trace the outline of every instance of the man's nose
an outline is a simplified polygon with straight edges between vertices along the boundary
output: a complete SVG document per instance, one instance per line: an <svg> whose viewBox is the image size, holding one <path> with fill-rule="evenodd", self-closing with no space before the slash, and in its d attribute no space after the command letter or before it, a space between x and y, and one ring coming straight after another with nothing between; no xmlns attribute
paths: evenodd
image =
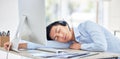
<svg viewBox="0 0 120 59"><path fill-rule="evenodd" d="M63 38L65 36L61 33L60 33L57 35L61 38Z"/></svg>

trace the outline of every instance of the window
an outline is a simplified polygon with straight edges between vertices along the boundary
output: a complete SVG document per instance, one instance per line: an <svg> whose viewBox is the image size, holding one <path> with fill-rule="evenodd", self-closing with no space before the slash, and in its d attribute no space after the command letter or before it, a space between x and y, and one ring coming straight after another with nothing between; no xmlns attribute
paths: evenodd
<svg viewBox="0 0 120 59"><path fill-rule="evenodd" d="M90 20L96 22L98 21L98 4L97 6L98 1L96 0L46 0L45 6L46 8L46 19L48 23L46 24L48 24L53 21L56 20L62 20L63 19L69 21L70 20L71 21L72 20L73 25L77 25L81 22L86 20Z"/></svg>

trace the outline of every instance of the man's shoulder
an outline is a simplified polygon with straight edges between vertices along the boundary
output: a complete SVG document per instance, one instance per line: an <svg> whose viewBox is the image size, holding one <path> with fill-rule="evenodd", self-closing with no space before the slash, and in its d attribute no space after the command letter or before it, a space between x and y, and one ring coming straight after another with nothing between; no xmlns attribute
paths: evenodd
<svg viewBox="0 0 120 59"><path fill-rule="evenodd" d="M82 22L81 22L78 27L80 28L89 27L97 25L98 24L93 21L87 20Z"/></svg>
<svg viewBox="0 0 120 59"><path fill-rule="evenodd" d="M97 25L97 23L93 21L88 20L83 23L86 25Z"/></svg>
<svg viewBox="0 0 120 59"><path fill-rule="evenodd" d="M96 23L93 21L87 20L83 23Z"/></svg>
<svg viewBox="0 0 120 59"><path fill-rule="evenodd" d="M80 27L89 29L90 28L95 28L99 26L96 22L88 20L86 21L85 21L78 26Z"/></svg>

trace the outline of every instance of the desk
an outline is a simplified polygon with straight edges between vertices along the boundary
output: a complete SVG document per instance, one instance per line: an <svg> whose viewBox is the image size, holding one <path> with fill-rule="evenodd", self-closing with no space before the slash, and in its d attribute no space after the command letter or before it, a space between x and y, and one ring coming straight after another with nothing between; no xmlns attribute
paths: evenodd
<svg viewBox="0 0 120 59"><path fill-rule="evenodd" d="M8 55L8 59L17 59L15 58L20 59L44 59L46 58L32 56L30 53L28 53L27 49L26 51L24 50L25 51L21 51L18 53L19 52L10 51ZM103 52L98 52L99 54L92 56L85 57L81 58L80 57L70 58L71 59L92 59L105 58L113 57L117 57L120 55L118 54L111 53ZM0 59L6 59L7 53L5 49L4 48L0 48ZM78 50L64 49L65 50L69 52L86 52L84 51ZM40 53L44 51L41 51L37 50L36 49L37 53ZM57 58L51 58L51 59L55 59ZM58 58L57 59L61 59L62 58ZM93 51L93 53L94 53L94 52ZM50 59L50 58L49 58L49 59Z"/></svg>

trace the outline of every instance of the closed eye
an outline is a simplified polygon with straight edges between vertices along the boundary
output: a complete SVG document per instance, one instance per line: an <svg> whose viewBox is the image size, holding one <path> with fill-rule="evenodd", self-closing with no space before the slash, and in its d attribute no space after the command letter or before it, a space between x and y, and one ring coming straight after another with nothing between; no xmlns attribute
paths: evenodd
<svg viewBox="0 0 120 59"><path fill-rule="evenodd" d="M58 35L60 33L61 29L60 28L56 28L55 35L54 34L54 39L57 40L58 38L57 34Z"/></svg>
<svg viewBox="0 0 120 59"><path fill-rule="evenodd" d="M57 33L60 33L61 29L59 27L57 30Z"/></svg>

